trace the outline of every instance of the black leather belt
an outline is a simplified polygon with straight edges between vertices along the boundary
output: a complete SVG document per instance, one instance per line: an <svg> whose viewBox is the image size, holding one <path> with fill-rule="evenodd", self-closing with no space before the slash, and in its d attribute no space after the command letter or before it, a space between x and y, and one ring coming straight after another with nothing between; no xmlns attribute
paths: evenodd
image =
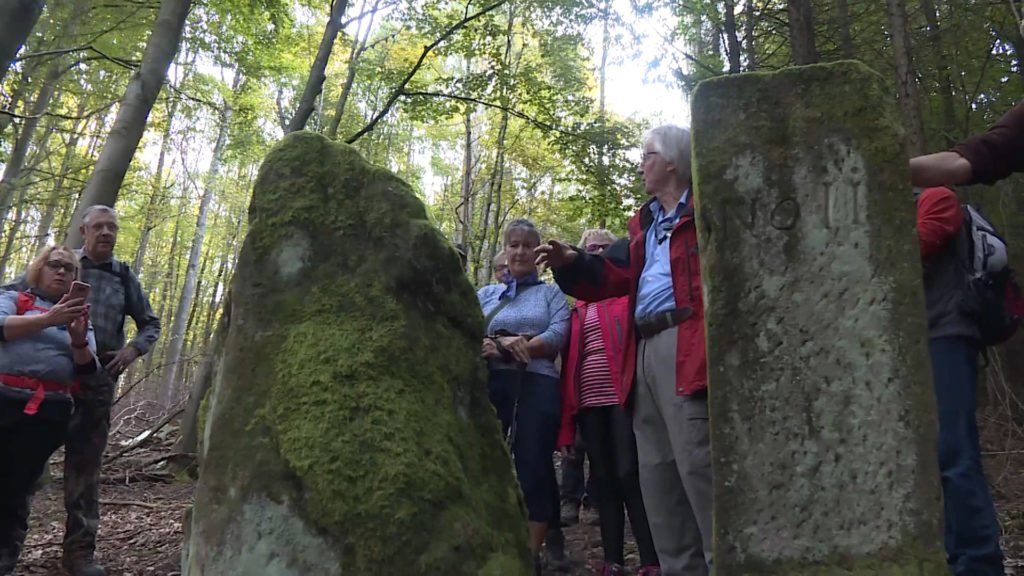
<svg viewBox="0 0 1024 576"><path fill-rule="evenodd" d="M636 325L639 336L644 339L648 339L653 337L663 331L678 325L685 321L693 315L693 309L690 307L684 307L658 313L642 318L636 319Z"/></svg>

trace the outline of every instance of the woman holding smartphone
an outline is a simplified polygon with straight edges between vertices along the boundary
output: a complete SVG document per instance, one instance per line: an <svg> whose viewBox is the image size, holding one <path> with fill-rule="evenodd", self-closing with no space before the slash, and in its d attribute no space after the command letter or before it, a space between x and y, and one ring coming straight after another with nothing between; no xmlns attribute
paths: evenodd
<svg viewBox="0 0 1024 576"><path fill-rule="evenodd" d="M30 289L24 292L5 292L0 295L0 576L9 575L15 567L26 535L32 489L41 474L46 461L64 441L68 423L74 407L72 393L91 385L99 368L95 355L95 343L89 324L88 309L85 299L89 286L75 282L80 271L79 262L72 250L63 246L49 246L29 266L26 279ZM73 298L70 293L73 283L77 289Z"/></svg>

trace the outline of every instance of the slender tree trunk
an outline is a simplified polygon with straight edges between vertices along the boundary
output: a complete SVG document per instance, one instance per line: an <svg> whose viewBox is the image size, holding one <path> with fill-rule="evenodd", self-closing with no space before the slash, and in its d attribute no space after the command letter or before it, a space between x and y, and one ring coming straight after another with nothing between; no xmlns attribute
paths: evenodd
<svg viewBox="0 0 1024 576"><path fill-rule="evenodd" d="M208 245L202 253L200 257L200 263L195 285L194 294L189 311L185 329L186 339L190 348L195 339L195 331L194 329L199 307L201 305L204 287L204 282L212 257L213 247ZM209 227L216 230L218 213L214 209L213 220Z"/></svg>
<svg viewBox="0 0 1024 576"><path fill-rule="evenodd" d="M609 27L610 13L610 0L606 0L603 7L602 30L601 56L599 66L599 114L603 126L605 121L606 99L607 63L610 45L610 32Z"/></svg>
<svg viewBox="0 0 1024 576"><path fill-rule="evenodd" d="M316 101L322 90L323 84L326 79L326 69L337 35L342 27L342 18L347 7L348 0L333 0L331 10L319 48L296 111L288 125L286 133L302 130L306 125L314 110Z"/></svg>
<svg viewBox="0 0 1024 576"><path fill-rule="evenodd" d="M949 62L948 54L943 37L944 35L939 23L937 10L933 0L920 0L919 4L928 24L928 40L931 47L929 51L934 63L942 112L943 145L950 147L958 141L959 133L957 127L954 98L955 94Z"/></svg>
<svg viewBox="0 0 1024 576"><path fill-rule="evenodd" d="M187 404L181 420L181 433L173 448L174 453L199 455L198 445L199 415L203 401L211 388L215 378L230 320L230 298L227 298L224 312L221 316L213 342L201 365L199 374L190 391Z"/></svg>
<svg viewBox="0 0 1024 576"><path fill-rule="evenodd" d="M35 26L43 10L45 4L44 0L0 0L0 82L2 82L11 63Z"/></svg>
<svg viewBox="0 0 1024 576"><path fill-rule="evenodd" d="M21 73L13 90L8 100L3 106L8 110L14 112L31 87L32 80L39 65L37 62L42 59L33 59L23 64ZM0 143L3 142L3 135L7 128L12 122L15 117L4 114L0 114Z"/></svg>
<svg viewBox="0 0 1024 576"><path fill-rule="evenodd" d="M920 106L920 99L911 50L911 42L907 25L907 14L903 0L886 0L890 30L896 67L899 96L899 104L903 115L907 153L911 156L916 156L924 153L924 132Z"/></svg>
<svg viewBox="0 0 1024 576"><path fill-rule="evenodd" d="M836 0L836 22L839 33L841 54L843 59L854 59L856 55L851 33L849 8L848 4L848 0Z"/></svg>
<svg viewBox="0 0 1024 576"><path fill-rule="evenodd" d="M166 321L170 304L174 298L177 285L177 275L178 265L177 261L179 241L181 234L181 225L185 210L179 209L175 221L163 279L159 293L158 310L158 317ZM153 372L166 358L169 338L160 338L158 355L154 350L146 357L153 367ZM156 387L156 391L151 391L150 398L155 401L161 401L161 380Z"/></svg>
<svg viewBox="0 0 1024 576"><path fill-rule="evenodd" d="M738 35L735 12L736 10L735 0L724 0L724 16L723 23L727 46L729 66L729 73L739 73L741 70L741 46Z"/></svg>
<svg viewBox="0 0 1024 576"><path fill-rule="evenodd" d="M496 156L489 187L492 191L487 198L494 198L494 223L492 229L491 239L484 263L485 273L485 279L489 279L492 275L493 260L501 243L501 223L498 219L502 209L502 195L505 167L505 142L509 119L509 113L507 108L502 110L502 114L499 129Z"/></svg>
<svg viewBox="0 0 1024 576"><path fill-rule="evenodd" d="M171 63L177 52L185 23L191 6L191 0L163 0L154 27L147 44L140 67L133 75L127 87L115 120L96 165L83 193L73 223L69 228L67 238L69 244L76 247L81 246L83 238L76 224L87 207L99 204L114 206L121 186L145 129L149 114L159 94Z"/></svg>
<svg viewBox="0 0 1024 576"><path fill-rule="evenodd" d="M790 39L793 56L793 60L796 65L803 65L812 64L820 61L816 46L813 9L811 0L788 0L788 7Z"/></svg>
<svg viewBox="0 0 1024 576"><path fill-rule="evenodd" d="M162 398L163 405L168 408L173 404L173 393L176 387L181 353L184 342L187 318L195 292L199 260L206 231L208 214L227 141L233 109L230 101L226 101L220 115L218 136L213 152L210 169L207 175L204 192L200 204L196 227L189 255L185 279L170 333ZM233 89L233 94L237 91L241 81L241 72L236 72Z"/></svg>
<svg viewBox="0 0 1024 576"><path fill-rule="evenodd" d="M494 203L494 222L483 265L485 271L483 281L487 281L492 275L493 260L501 240L500 222L498 216L501 212L503 183L505 170L505 144L512 103L507 86L503 86L501 97L502 108L495 154L495 160L488 186L488 199L487 214L491 212L490 206L492 198ZM509 4L506 32L506 48L504 56L504 63L507 69L512 69L513 51L513 37L515 21L515 9L514 4Z"/></svg>
<svg viewBox="0 0 1024 576"><path fill-rule="evenodd" d="M7 268L11 258L15 243L21 231L25 218L25 212L26 194L29 187L21 186L18 194L17 205L15 212L15 216L9 228L4 247L2 257L0 257L0 278L7 278Z"/></svg>
<svg viewBox="0 0 1024 576"><path fill-rule="evenodd" d="M25 121L11 154L6 163L0 185L0 225L5 222L13 200L16 190L19 186L18 182L42 115L46 111L59 83L63 68L58 60L54 61L48 69L46 77L34 102L30 113L30 117Z"/></svg>
<svg viewBox="0 0 1024 576"><path fill-rule="evenodd" d="M345 81L338 99L328 132L329 138L336 138L341 121L358 71L359 61L366 50L369 36L371 32L376 13L379 8L379 0L376 0L370 13L368 24L364 27L361 19L353 40L353 44L349 56ZM367 4L364 0L363 6L364 12Z"/></svg>
<svg viewBox="0 0 1024 576"><path fill-rule="evenodd" d="M460 202L455 237L456 243L463 244L465 249L469 250L469 241L472 235L472 219L473 215L471 199L473 186L473 164L472 104L467 103L464 115L463 154ZM465 64L467 78L471 71L471 63L468 57ZM467 257L473 256L467 252Z"/></svg>
<svg viewBox="0 0 1024 576"><path fill-rule="evenodd" d="M77 149L78 142L84 131L84 120L75 120L69 139L65 144L65 148L58 175L55 180L49 196L46 201L37 229L35 252L39 252L50 243L51 232L58 205L64 193L64 181L71 169ZM76 114L80 116L84 113L86 106L86 100L81 98Z"/></svg>
<svg viewBox="0 0 1024 576"><path fill-rule="evenodd" d="M757 20L757 14L755 8L755 0L746 0L744 8L744 46L747 62L746 71L753 71L759 69L759 59L757 51L755 35Z"/></svg>
<svg viewBox="0 0 1024 576"><path fill-rule="evenodd" d="M138 246L133 262L133 268L136 274L141 277L152 231L157 225L156 219L160 208L166 204L166 192L163 186L166 159L170 150L173 122L176 116L179 100L174 98L168 107L167 122L162 138L152 190L146 208Z"/></svg>

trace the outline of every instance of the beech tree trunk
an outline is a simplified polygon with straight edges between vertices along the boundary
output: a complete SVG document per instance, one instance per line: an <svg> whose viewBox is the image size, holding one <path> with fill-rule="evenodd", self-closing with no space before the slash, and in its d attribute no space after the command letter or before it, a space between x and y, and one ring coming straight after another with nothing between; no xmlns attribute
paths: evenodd
<svg viewBox="0 0 1024 576"><path fill-rule="evenodd" d="M747 71L753 71L758 69L759 65L759 60L756 47L756 41L755 36L757 20L757 14L755 10L755 0L747 0L745 4L744 13L744 44L747 61Z"/></svg>
<svg viewBox="0 0 1024 576"><path fill-rule="evenodd" d="M890 30L896 67L899 96L898 100L904 121L907 155L916 156L924 153L924 130L920 107L920 100L915 68L913 62L910 37L907 25L907 14L903 0L886 0Z"/></svg>
<svg viewBox="0 0 1024 576"><path fill-rule="evenodd" d="M78 224L81 214L87 207L99 204L114 206L121 186L143 135L149 114L161 90L170 65L177 53L185 23L192 4L191 0L163 0L152 32L150 36L139 68L132 76L127 87L115 120L92 174L84 190L75 215L68 230L67 243L75 247L82 246L82 238Z"/></svg>
<svg viewBox="0 0 1024 576"><path fill-rule="evenodd" d="M724 0L724 11L723 26L726 39L729 65L729 73L739 73L741 70L741 47L738 35L735 11L736 9L735 0Z"/></svg>
<svg viewBox="0 0 1024 576"><path fill-rule="evenodd" d="M813 8L810 0L789 0L788 5L790 39L794 64L799 65L813 64L819 61L815 38Z"/></svg>
<svg viewBox="0 0 1024 576"><path fill-rule="evenodd" d="M839 32L841 54L843 59L854 59L856 56L850 28L850 18L848 0L836 0L836 21Z"/></svg>
<svg viewBox="0 0 1024 576"><path fill-rule="evenodd" d="M321 93L326 76L326 68L331 55L336 38L342 27L342 18L347 7L348 0L334 0L327 24L302 95L295 113L287 126L286 133L292 132L304 129L315 108L317 99Z"/></svg>
<svg viewBox="0 0 1024 576"><path fill-rule="evenodd" d="M960 135L957 126L954 98L955 94L947 51L939 21L937 9L933 0L920 0L919 4L928 25L928 40L931 47L929 51L934 62L942 115L942 134L944 146L950 147L958 141Z"/></svg>
<svg viewBox="0 0 1024 576"><path fill-rule="evenodd" d="M60 67L51 67L36 99L32 106L31 117L25 121L4 168L3 175L0 179L0 225L6 222L8 213L11 207L28 154L41 118L41 114L45 111L56 89L60 75Z"/></svg>
<svg viewBox="0 0 1024 576"><path fill-rule="evenodd" d="M46 3L42 0L0 0L0 82L2 82L10 65L25 42L38 20Z"/></svg>
<svg viewBox="0 0 1024 576"><path fill-rule="evenodd" d="M206 231L208 215L227 142L233 108L230 101L225 101L220 115L218 136L213 152L210 169L207 174L204 192L200 204L196 227L191 246L184 283L175 313L168 343L162 400L164 406L169 409L173 403L177 380L189 313L196 290L198 268ZM238 72L234 80L233 93L237 91L241 83L242 73Z"/></svg>

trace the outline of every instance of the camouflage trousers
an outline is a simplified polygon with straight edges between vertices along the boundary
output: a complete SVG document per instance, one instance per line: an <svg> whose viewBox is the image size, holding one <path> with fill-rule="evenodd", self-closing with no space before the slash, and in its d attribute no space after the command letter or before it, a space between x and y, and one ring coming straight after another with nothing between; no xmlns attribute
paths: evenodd
<svg viewBox="0 0 1024 576"><path fill-rule="evenodd" d="M36 482L39 478L48 459L63 444L72 408L71 402L44 401L36 415L24 415L25 400L0 397L0 576L12 572L20 554L27 533L30 504Z"/></svg>
<svg viewBox="0 0 1024 576"><path fill-rule="evenodd" d="M115 383L104 371L96 375L97 385L93 390L76 398L76 406L67 429L63 483L65 508L67 514L63 547L65 564L91 560L95 551L100 516L99 507L99 489L102 458L107 445L110 426L110 419Z"/></svg>

